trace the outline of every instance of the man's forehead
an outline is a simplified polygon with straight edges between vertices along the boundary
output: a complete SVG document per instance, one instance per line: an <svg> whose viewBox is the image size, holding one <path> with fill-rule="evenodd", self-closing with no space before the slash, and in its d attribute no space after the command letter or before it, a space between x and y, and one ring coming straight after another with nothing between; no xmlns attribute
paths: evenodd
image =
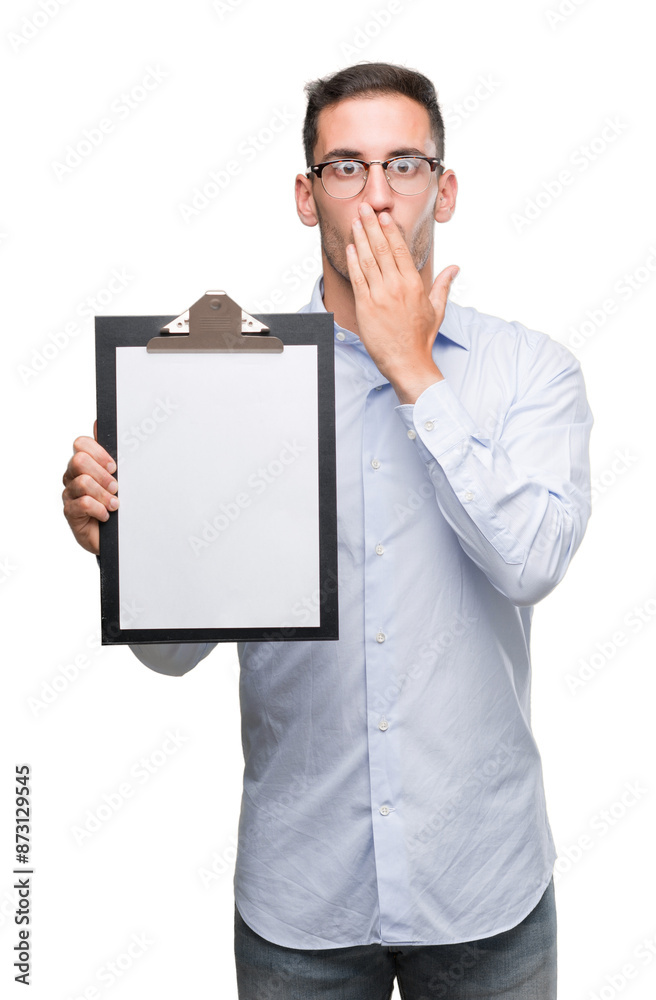
<svg viewBox="0 0 656 1000"><path fill-rule="evenodd" d="M376 158L411 150L435 156L436 151L428 110L416 101L399 94L375 94L346 98L322 110L318 115L316 151L321 158L338 150L340 155L370 155Z"/></svg>

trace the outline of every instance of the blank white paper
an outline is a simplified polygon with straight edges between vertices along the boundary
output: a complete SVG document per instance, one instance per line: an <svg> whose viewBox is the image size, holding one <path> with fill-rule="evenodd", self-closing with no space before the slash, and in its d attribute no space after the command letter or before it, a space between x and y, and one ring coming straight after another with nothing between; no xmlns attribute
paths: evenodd
<svg viewBox="0 0 656 1000"><path fill-rule="evenodd" d="M282 354L149 354L144 346L116 349L118 473L119 487L119 568L121 607L132 607L129 628L275 628L320 625L317 352L314 345L286 345Z"/></svg>

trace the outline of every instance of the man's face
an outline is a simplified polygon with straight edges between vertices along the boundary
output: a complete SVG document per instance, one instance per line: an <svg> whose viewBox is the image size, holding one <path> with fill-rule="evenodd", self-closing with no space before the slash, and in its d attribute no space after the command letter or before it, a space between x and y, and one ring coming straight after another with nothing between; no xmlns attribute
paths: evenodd
<svg viewBox="0 0 656 1000"><path fill-rule="evenodd" d="M401 95L386 94L373 97L348 98L320 112L318 123L318 137L314 153L316 163L338 158L355 158L365 160L385 160L396 155L411 154L435 157L436 147L432 137L428 112L417 102ZM323 250L330 265L347 280L346 246L353 241L352 220L358 216L358 204L368 202L377 214L387 210L401 231L418 270L422 269L428 261L432 246L435 201L438 193L437 172L432 172L429 187L419 195L400 195L391 190L380 164L370 168L364 190L351 199L334 199L325 192L318 177L312 180L313 200L320 230Z"/></svg>

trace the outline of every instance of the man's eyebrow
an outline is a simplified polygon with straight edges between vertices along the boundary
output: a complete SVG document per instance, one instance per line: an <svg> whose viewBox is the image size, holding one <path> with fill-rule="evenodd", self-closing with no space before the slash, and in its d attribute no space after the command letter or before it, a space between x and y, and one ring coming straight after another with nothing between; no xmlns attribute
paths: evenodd
<svg viewBox="0 0 656 1000"><path fill-rule="evenodd" d="M325 155L324 162L329 160L347 158L364 160L365 158L360 150L358 150L342 147L329 150ZM384 159L392 158L396 156L411 155L425 156L427 155L423 150L413 147L400 147L390 151L385 155Z"/></svg>

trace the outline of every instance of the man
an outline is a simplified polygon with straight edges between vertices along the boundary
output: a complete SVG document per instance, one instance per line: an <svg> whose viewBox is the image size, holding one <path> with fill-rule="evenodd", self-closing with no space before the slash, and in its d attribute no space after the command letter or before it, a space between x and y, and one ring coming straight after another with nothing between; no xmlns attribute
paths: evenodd
<svg viewBox="0 0 656 1000"><path fill-rule="evenodd" d="M552 874L555 851L546 813L540 758L530 727L530 625L533 605L560 581L583 535L589 514L587 449L591 420L578 364L567 350L540 333L446 302L454 266L433 276L433 223L449 222L456 205L457 177L443 166L443 125L433 86L423 75L390 64L360 64L309 85L304 133L308 171L296 177L296 209L303 224L320 227L324 271L305 310L334 312L338 483L340 640L336 642L240 644L242 727L245 769L236 876L236 954L240 998L273 997L389 1000L396 975L404 998L552 998L556 988L556 929ZM80 544L97 552L98 524L117 506L113 459L91 438L79 438L64 478L65 513ZM154 670L181 675L209 653L210 644L133 647L137 656Z"/></svg>

